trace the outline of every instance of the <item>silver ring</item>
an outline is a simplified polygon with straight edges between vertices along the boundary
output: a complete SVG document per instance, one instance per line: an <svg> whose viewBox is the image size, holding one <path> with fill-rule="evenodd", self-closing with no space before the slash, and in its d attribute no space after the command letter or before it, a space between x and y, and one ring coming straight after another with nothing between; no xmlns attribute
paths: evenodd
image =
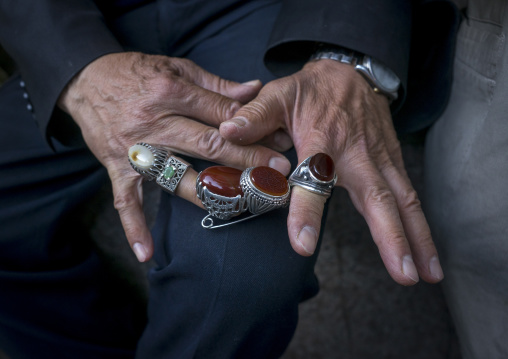
<svg viewBox="0 0 508 359"><path fill-rule="evenodd" d="M246 211L247 207L239 182L241 171L233 168L222 166L212 166L200 172L196 179L196 189L197 195L210 215L222 220L228 220ZM227 181L230 178L230 186L225 192L223 188L214 187L214 184ZM211 173L213 170L214 174Z"/></svg>
<svg viewBox="0 0 508 359"><path fill-rule="evenodd" d="M245 170L241 175L240 184L244 193L246 204L249 210L253 214L261 214L278 208L282 208L288 206L290 201L290 187L285 177L280 173L272 168L271 167L251 167ZM257 177L263 180L267 186L263 188L263 184L256 180ZM269 190L269 186L272 186L273 191Z"/></svg>
<svg viewBox="0 0 508 359"><path fill-rule="evenodd" d="M190 164L189 164L174 156L167 150L161 147L156 146L141 142L133 146L129 150L129 161L134 170L135 170L149 180L156 179L156 183L169 193L174 194L181 180L185 174Z"/></svg>
<svg viewBox="0 0 508 359"><path fill-rule="evenodd" d="M165 167L165 162L170 154L166 149L141 142L130 147L128 153L129 161L133 169L149 180L152 180L158 177L158 176Z"/></svg>
<svg viewBox="0 0 508 359"><path fill-rule="evenodd" d="M305 159L302 163L300 163L290 176L288 181L291 186L299 186L309 191L323 196L330 197L333 188L337 182L337 178L332 158L326 154L322 153L318 153Z"/></svg>

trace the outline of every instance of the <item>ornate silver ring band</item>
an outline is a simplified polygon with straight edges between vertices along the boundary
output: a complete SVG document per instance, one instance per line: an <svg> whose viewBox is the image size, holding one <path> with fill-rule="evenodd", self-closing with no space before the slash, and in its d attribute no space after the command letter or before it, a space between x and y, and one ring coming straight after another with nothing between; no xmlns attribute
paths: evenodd
<svg viewBox="0 0 508 359"><path fill-rule="evenodd" d="M288 206L290 199L290 187L286 179L282 174L271 168L262 166L249 168L244 171L224 166L212 166L199 173L196 182L196 189L197 195L209 213L202 221L203 228L217 228L239 222L278 208ZM219 225L215 225L212 217L226 221L243 213L248 210L252 215L235 221Z"/></svg>
<svg viewBox="0 0 508 359"><path fill-rule="evenodd" d="M333 161L327 154L319 153L309 157L300 163L290 176L288 181L291 186L299 186L309 191L326 197L330 197L333 189L337 181L337 177Z"/></svg>
<svg viewBox="0 0 508 359"><path fill-rule="evenodd" d="M155 180L158 185L171 194L174 194L180 182L184 176L190 164L172 155L172 153L165 148L141 142L131 147L128 154L129 161L134 170L135 170L149 180Z"/></svg>
<svg viewBox="0 0 508 359"><path fill-rule="evenodd" d="M249 211L253 214L261 214L279 208L287 207L290 202L290 187L287 181L283 175L267 167L251 167L243 171L240 182ZM276 173L280 175L275 177ZM265 173L257 173L262 171Z"/></svg>

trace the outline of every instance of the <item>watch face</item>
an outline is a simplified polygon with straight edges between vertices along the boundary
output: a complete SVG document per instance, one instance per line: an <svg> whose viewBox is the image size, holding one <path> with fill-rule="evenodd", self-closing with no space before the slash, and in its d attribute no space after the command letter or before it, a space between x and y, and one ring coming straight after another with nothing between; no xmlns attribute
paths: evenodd
<svg viewBox="0 0 508 359"><path fill-rule="evenodd" d="M378 82L386 91L391 92L397 91L400 84L400 81L396 75L388 68L379 62L372 58L370 58L371 62L371 67L372 73Z"/></svg>

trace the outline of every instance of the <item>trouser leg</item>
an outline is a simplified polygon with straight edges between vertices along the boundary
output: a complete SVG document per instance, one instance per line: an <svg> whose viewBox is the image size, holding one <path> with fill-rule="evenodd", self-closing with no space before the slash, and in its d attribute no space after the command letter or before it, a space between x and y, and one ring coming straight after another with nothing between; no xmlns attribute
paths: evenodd
<svg viewBox="0 0 508 359"><path fill-rule="evenodd" d="M233 358L271 358L280 356L289 342L296 327L299 302L317 293L318 285L313 271L316 255L305 258L296 254L290 246L286 226L287 210L277 210L248 221L220 229L210 230L201 228L201 221L207 212L181 199L164 194L154 232L156 268L150 274L149 323L140 343L138 358ZM202 37L185 55L209 71L225 78L241 82L259 78L265 83L274 78L263 65L262 58L271 28L279 7L275 2L263 1L264 5L244 13L237 19L216 27L222 29L220 33ZM199 171L211 164L194 160L194 168ZM295 152L289 154L295 162ZM174 18L179 15L172 12Z"/></svg>
<svg viewBox="0 0 508 359"><path fill-rule="evenodd" d="M426 157L425 174L426 196L424 200L427 214L443 263L445 278L442 285L456 326L464 358L508 358L508 268L507 264L508 250L508 160L508 101L508 59L504 36L506 23L497 25L480 16L490 13L496 17L503 13L491 6L497 1L488 1L477 5L483 9L463 22L459 35L455 67L455 80L449 105L445 113L429 133L426 145Z"/></svg>

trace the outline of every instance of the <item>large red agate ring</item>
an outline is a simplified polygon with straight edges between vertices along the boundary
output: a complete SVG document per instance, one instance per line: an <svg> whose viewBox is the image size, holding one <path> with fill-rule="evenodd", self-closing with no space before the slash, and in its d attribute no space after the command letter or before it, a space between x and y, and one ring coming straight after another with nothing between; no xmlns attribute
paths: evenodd
<svg viewBox="0 0 508 359"><path fill-rule="evenodd" d="M222 220L227 220L246 211L247 209L240 184L240 178L243 172L234 168L223 166L212 166L200 172L196 180L196 191L198 197L211 215Z"/></svg>
<svg viewBox="0 0 508 359"><path fill-rule="evenodd" d="M259 215L271 210L287 206L290 199L290 187L286 178L279 172L269 167L253 167L243 171L223 166L212 166L200 172L196 180L196 194L210 214L202 220L202 226L206 228L216 228L252 218L251 216L221 225L214 225L212 217L224 220L228 220L243 213L247 210L254 215Z"/></svg>
<svg viewBox="0 0 508 359"><path fill-rule="evenodd" d="M254 214L260 214L271 210L288 206L290 199L290 187L288 182L284 176L279 172L269 167L261 166L263 167L252 167L245 170L242 174L240 182L249 211Z"/></svg>
<svg viewBox="0 0 508 359"><path fill-rule="evenodd" d="M324 196L329 197L337 181L337 175L336 175L333 161L331 157L324 153L319 153L305 159L293 172L288 179L290 186L299 186L311 192Z"/></svg>

